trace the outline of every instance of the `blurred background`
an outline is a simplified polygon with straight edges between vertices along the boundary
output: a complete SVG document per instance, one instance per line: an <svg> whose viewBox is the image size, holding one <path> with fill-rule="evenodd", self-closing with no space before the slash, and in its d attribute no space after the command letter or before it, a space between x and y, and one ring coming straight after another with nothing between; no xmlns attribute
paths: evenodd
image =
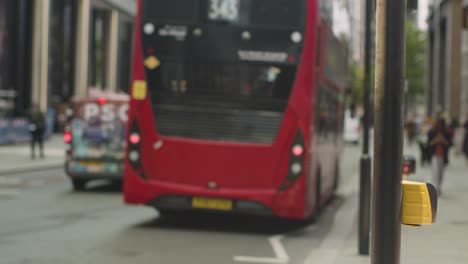
<svg viewBox="0 0 468 264"><path fill-rule="evenodd" d="M125 206L122 202L121 177L110 185L73 186L78 192L73 192L64 168L65 157L70 154L71 133L67 129L70 113L75 99L112 94L129 94L132 78L133 38L137 0L0 0L0 263L146 263L158 261L165 263L369 263L369 257L357 257L357 229L356 225L359 163L364 95L364 68L365 0L320 0L320 12L340 41L348 68L343 138L347 144L343 147L342 176L338 193L315 222L298 222L238 216L234 217L188 215L163 217L151 210ZM405 119L405 153L418 158L418 171L414 178L426 182L431 176L430 166L424 166L424 153L413 140L424 145L435 118L441 117L448 121L454 137L453 159L447 170L446 194L440 199L438 224L428 229L403 228L402 243L402 257L410 263L467 263L466 241L468 185L465 160L462 154L464 132L461 125L468 120L468 0L407 0ZM45 160L30 160L29 134L27 117L28 109L37 104L47 115ZM108 154L119 155L119 173L123 170L124 149L127 139L124 134L125 126L121 124L117 147L104 150ZM289 256L285 259L279 244L281 240ZM236 255L257 256L271 256L267 258L243 258ZM277 257L272 258L272 247ZM47 242L38 244L39 238ZM103 117L97 109L95 114Z"/></svg>

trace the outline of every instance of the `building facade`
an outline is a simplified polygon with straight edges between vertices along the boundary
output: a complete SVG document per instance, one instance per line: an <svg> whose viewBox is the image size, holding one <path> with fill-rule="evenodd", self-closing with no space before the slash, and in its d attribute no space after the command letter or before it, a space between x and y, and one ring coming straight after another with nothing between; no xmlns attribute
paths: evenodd
<svg viewBox="0 0 468 264"><path fill-rule="evenodd" d="M353 0L349 2L351 13L351 33L350 37L352 57L353 62L360 65L364 65L364 50L365 28L365 0Z"/></svg>
<svg viewBox="0 0 468 264"><path fill-rule="evenodd" d="M133 22L136 10L136 0L0 0L0 115L24 115L24 111L30 107L33 102L38 104L43 110L54 108L59 111L76 96L86 96L90 87L113 90L128 90L130 81Z"/></svg>
<svg viewBox="0 0 468 264"><path fill-rule="evenodd" d="M31 83L30 80L31 67L32 47L32 18L33 8L30 1L22 0L15 1L9 0L0 0L0 115L11 114L19 114L21 110L29 106L29 100L24 98L30 98L32 92L30 88Z"/></svg>
<svg viewBox="0 0 468 264"><path fill-rule="evenodd" d="M460 119L466 121L468 120L468 0L463 0L462 27L462 39L461 50L462 56L461 54L462 59L461 80L461 110Z"/></svg>
<svg viewBox="0 0 468 264"><path fill-rule="evenodd" d="M430 15L428 19L428 33L429 37L428 50L427 98L427 113L434 116L444 113L449 114L452 118L456 118L460 120L465 120L467 109L467 97L468 81L466 77L468 62L467 51L467 25L466 21L468 13L468 5L467 1L461 0L433 0L430 6Z"/></svg>

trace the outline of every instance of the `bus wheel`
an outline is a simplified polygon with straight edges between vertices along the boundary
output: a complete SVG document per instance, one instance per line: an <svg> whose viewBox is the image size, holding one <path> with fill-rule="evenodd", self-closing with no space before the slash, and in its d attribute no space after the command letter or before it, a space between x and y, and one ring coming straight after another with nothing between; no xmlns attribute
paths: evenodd
<svg viewBox="0 0 468 264"><path fill-rule="evenodd" d="M339 161L336 161L335 170L335 176L333 188L333 192L336 192L338 189L340 181L340 165Z"/></svg>
<svg viewBox="0 0 468 264"><path fill-rule="evenodd" d="M73 179L72 182L72 186L74 191L82 191L84 190L86 185L86 181L81 179Z"/></svg>
<svg viewBox="0 0 468 264"><path fill-rule="evenodd" d="M188 213L189 212L178 211L180 210L168 209L162 209L154 208L158 211L159 217L160 218L184 218Z"/></svg>
<svg viewBox="0 0 468 264"><path fill-rule="evenodd" d="M315 207L315 214L318 215L319 211L320 213L321 205L321 173L320 169L317 173L316 184Z"/></svg>

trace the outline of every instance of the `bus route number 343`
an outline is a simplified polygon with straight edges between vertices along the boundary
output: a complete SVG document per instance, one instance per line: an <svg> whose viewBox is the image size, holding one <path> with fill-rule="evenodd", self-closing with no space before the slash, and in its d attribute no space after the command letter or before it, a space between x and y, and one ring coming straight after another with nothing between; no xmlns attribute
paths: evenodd
<svg viewBox="0 0 468 264"><path fill-rule="evenodd" d="M221 21L236 21L238 20L239 12L239 0L210 0L210 4L208 16L210 20Z"/></svg>

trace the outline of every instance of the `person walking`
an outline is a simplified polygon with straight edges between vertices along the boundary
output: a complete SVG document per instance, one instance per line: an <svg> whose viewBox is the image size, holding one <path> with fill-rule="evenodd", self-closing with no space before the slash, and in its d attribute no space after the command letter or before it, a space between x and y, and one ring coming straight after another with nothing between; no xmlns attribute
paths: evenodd
<svg viewBox="0 0 468 264"><path fill-rule="evenodd" d="M447 130L446 123L444 119L439 119L436 123L435 127L429 132L428 137L428 145L431 157L432 171L432 182L440 196L441 192L441 187L443 180L445 167L448 165L449 161L449 149L452 145L451 136Z"/></svg>
<svg viewBox="0 0 468 264"><path fill-rule="evenodd" d="M432 118L428 116L424 120L421 125L421 130L418 136L418 143L420 150L420 163L423 168L426 164L429 165L431 164L431 159L428 146L427 144L428 142L428 135L430 130L433 129L434 124Z"/></svg>
<svg viewBox="0 0 468 264"><path fill-rule="evenodd" d="M407 137L409 145L413 145L414 142L416 137L416 129L417 131L416 123L413 117L411 116L406 122L405 126L406 130Z"/></svg>
<svg viewBox="0 0 468 264"><path fill-rule="evenodd" d="M467 164L468 164L468 121L466 121L464 125L465 135L464 133L463 148L463 152L465 156Z"/></svg>
<svg viewBox="0 0 468 264"><path fill-rule="evenodd" d="M45 130L46 124L45 116L36 103L33 103L32 108L29 110L28 115L29 125L29 129L31 136L31 159L35 159L36 155L35 150L36 144L39 145L39 154L41 158L45 158L44 153L43 142L43 138Z"/></svg>

